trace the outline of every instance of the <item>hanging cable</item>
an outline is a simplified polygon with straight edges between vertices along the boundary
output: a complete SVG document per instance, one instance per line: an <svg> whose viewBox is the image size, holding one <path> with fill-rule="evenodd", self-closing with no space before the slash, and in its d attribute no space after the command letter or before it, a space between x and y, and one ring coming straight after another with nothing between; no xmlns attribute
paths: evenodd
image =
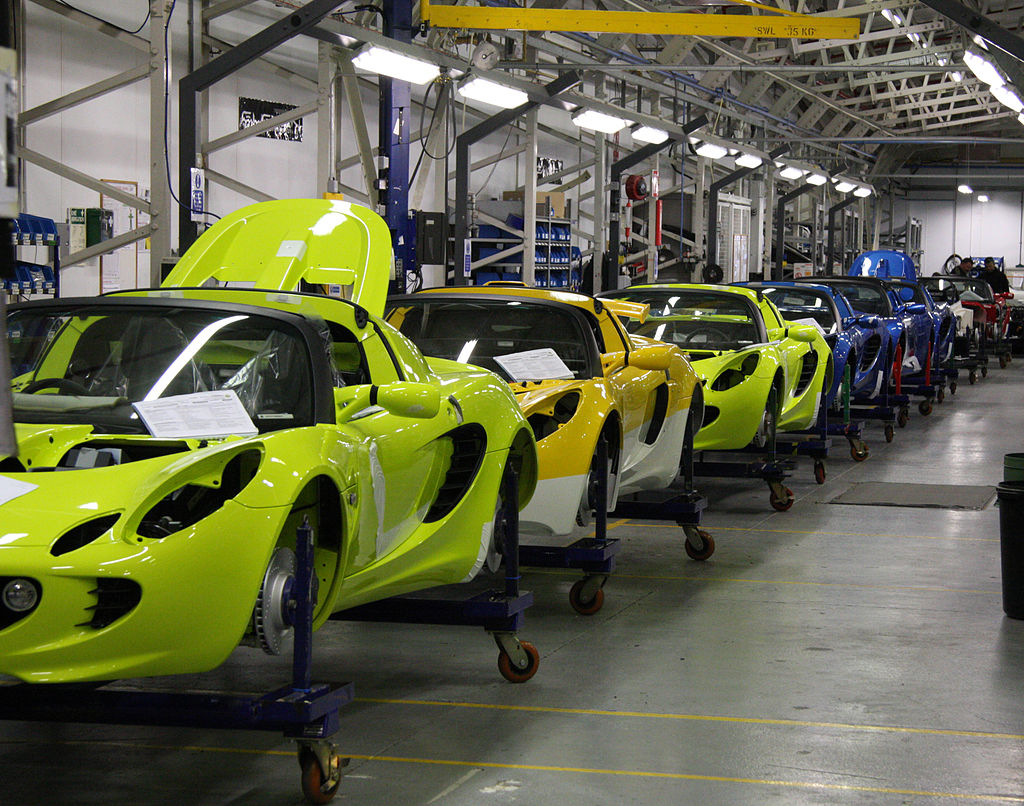
<svg viewBox="0 0 1024 806"><path fill-rule="evenodd" d="M164 90L163 146L166 177L171 198L181 207L191 211L191 206L182 202L175 192L171 176L168 142L169 118L170 59L169 32L172 18L176 5L177 0L172 0L164 26L164 57L163 62L164 74L163 78ZM219 221L221 216L205 209L200 214L212 216Z"/></svg>
<svg viewBox="0 0 1024 806"><path fill-rule="evenodd" d="M58 0L59 5L86 16L92 19L117 29L125 33L132 35L138 34L146 25L150 18L151 14L148 9L145 17L138 27L133 30L128 29L110 21L83 10L63 0Z"/></svg>

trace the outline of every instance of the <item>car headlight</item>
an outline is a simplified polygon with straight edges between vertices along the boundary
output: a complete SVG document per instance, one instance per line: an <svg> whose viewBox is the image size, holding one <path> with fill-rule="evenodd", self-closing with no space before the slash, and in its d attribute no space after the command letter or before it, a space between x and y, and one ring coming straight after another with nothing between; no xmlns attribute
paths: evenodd
<svg viewBox="0 0 1024 806"><path fill-rule="evenodd" d="M40 596L38 587L34 581L24 578L15 578L7 582L2 591L2 599L4 604L8 609L17 613L24 613L34 608L38 602Z"/></svg>
<svg viewBox="0 0 1024 806"><path fill-rule="evenodd" d="M754 373L760 361L760 353L750 353L739 364L728 367L719 374L709 387L714 391L722 392L739 385Z"/></svg>
<svg viewBox="0 0 1024 806"><path fill-rule="evenodd" d="M563 425L571 420L578 408L581 397L579 391L571 391L550 402L543 408L536 410L527 417L528 422L533 430L535 438L537 442L554 433Z"/></svg>

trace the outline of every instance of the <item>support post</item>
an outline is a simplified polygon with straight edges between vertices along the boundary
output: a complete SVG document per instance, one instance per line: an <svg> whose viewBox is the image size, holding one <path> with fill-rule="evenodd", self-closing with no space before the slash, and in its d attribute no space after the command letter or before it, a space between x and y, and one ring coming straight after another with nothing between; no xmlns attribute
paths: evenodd
<svg viewBox="0 0 1024 806"><path fill-rule="evenodd" d="M469 285L470 246L469 235L469 200L470 149L471 145L514 121L533 109L552 102L557 96L578 84L581 78L576 71L569 71L545 86L547 98L542 101L528 101L515 108L501 111L482 121L456 138L455 210L454 231L454 260L455 264L454 285Z"/></svg>
<svg viewBox="0 0 1024 806"><path fill-rule="evenodd" d="M199 145L198 114L198 94L222 79L298 35L307 33L341 4L338 0L312 0L308 4L296 10L250 37L222 55L190 72L179 80L179 162L178 169L179 201L179 250L182 255L198 236L197 224L191 220L189 204L191 182L190 169L195 166ZM162 41L162 28L159 35Z"/></svg>
<svg viewBox="0 0 1024 806"><path fill-rule="evenodd" d="M535 107L526 114L525 119L527 143L523 161L524 173L524 240L524 249L522 257L522 282L531 287L536 284L536 250L537 212L536 198L537 194L537 165L538 149L537 134L538 112ZM548 258L550 258L550 250L545 248Z"/></svg>
<svg viewBox="0 0 1024 806"><path fill-rule="evenodd" d="M669 147L675 139L671 137L664 142L648 144L617 160L611 167L609 213L609 227L608 246L604 253L602 276L602 288L597 290L612 290L617 287L619 243L620 233L621 176L627 170ZM683 138L705 125L708 121L705 114L683 124Z"/></svg>
<svg viewBox="0 0 1024 806"><path fill-rule="evenodd" d="M165 131L164 70L165 61L170 74L170 63L166 58L164 32L166 21L166 0L150 0L149 45L150 70L149 77L150 124L150 220L152 228L150 239L150 258L148 286L154 287L160 285L160 268L162 260L171 255L172 202L170 190L171 174L169 165L164 161L171 159L165 151ZM170 75L165 78L170 83Z"/></svg>
<svg viewBox="0 0 1024 806"><path fill-rule="evenodd" d="M832 275L834 249L834 240L836 225L836 214L848 207L859 199L852 195L828 209L828 233L827 240L826 275Z"/></svg>
<svg viewBox="0 0 1024 806"><path fill-rule="evenodd" d="M783 279L783 271L785 240L784 235L785 213L785 206L790 201L813 189L815 186L808 183L804 183L793 190L779 197L776 206L776 221L775 225L776 243L776 252L772 280L779 281Z"/></svg>

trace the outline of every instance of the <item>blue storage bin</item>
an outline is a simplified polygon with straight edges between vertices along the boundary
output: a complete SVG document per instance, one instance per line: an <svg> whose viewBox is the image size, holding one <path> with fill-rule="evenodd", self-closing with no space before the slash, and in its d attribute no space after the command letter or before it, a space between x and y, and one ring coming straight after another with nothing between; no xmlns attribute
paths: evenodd
<svg viewBox="0 0 1024 806"><path fill-rule="evenodd" d="M514 214L509 214L505 220L507 225L516 230L522 231L524 227L524 220L522 216Z"/></svg>
<svg viewBox="0 0 1024 806"><path fill-rule="evenodd" d="M501 279L501 275L497 272L481 271L477 271L475 274L475 285L483 285L488 282L497 281Z"/></svg>

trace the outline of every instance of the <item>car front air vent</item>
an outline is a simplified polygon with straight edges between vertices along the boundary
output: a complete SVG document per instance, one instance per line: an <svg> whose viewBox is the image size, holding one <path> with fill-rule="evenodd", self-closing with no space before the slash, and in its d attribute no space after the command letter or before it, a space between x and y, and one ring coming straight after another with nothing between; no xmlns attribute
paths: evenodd
<svg viewBox="0 0 1024 806"><path fill-rule="evenodd" d="M451 439L453 450L449 467L433 504L423 520L428 523L439 520L451 512L468 490L480 467L486 448L486 433L479 424L471 423L459 427L450 432L441 439Z"/></svg>
<svg viewBox="0 0 1024 806"><path fill-rule="evenodd" d="M141 587L134 580L123 578L97 578L95 588L89 593L96 596L97 602L85 609L92 612L91 620L75 625L82 627L86 626L96 629L105 628L133 610L141 600Z"/></svg>
<svg viewBox="0 0 1024 806"><path fill-rule="evenodd" d="M120 515L114 514L93 519L73 528L59 537L51 546L50 553L54 556L61 556L89 544L103 535L119 520Z"/></svg>
<svg viewBox="0 0 1024 806"><path fill-rule="evenodd" d="M805 353L802 360L800 376L795 390L796 394L801 394L806 390L814 376L818 362L818 357L816 351L812 348Z"/></svg>

